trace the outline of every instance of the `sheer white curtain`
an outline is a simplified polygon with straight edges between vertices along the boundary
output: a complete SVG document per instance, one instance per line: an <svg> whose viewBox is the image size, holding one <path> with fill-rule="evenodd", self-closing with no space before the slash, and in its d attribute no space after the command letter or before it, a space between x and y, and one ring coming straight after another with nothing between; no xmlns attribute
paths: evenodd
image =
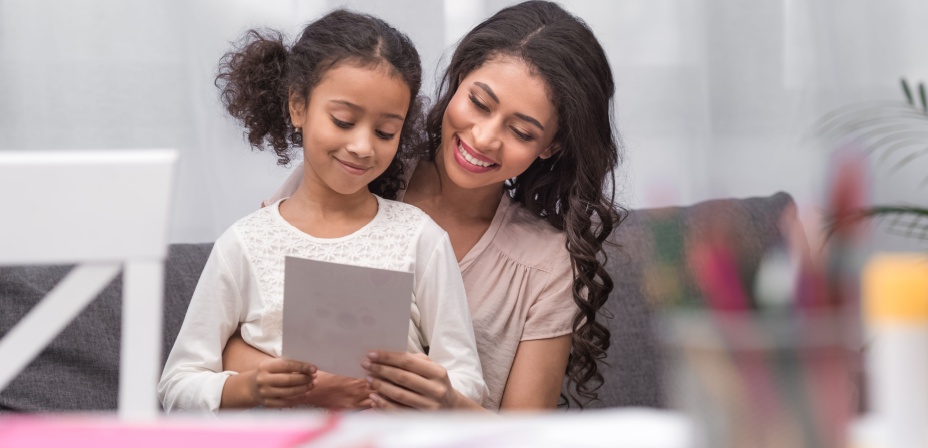
<svg viewBox="0 0 928 448"><path fill-rule="evenodd" d="M715 197L765 195L784 189L809 207L820 202L826 179L829 149L802 139L817 118L837 106L867 99L900 99L899 76L928 80L928 3L921 0L755 0L747 3L706 0L565 0L560 3L589 23L605 47L617 81L616 119L628 152L618 175L621 200L632 207L687 203ZM308 21L340 4L379 16L410 35L420 49L427 75L426 93L432 94L442 55L467 29L513 1L411 0L394 1L276 0L264 1L0 0L0 149L177 147L182 154L174 198L171 241L209 242L240 217L255 209L288 173L269 154L250 152L238 126L224 115L212 83L219 58L248 27L277 27L292 36ZM921 175L901 173L903 179L883 179L875 167L873 199L917 195L911 180Z"/></svg>

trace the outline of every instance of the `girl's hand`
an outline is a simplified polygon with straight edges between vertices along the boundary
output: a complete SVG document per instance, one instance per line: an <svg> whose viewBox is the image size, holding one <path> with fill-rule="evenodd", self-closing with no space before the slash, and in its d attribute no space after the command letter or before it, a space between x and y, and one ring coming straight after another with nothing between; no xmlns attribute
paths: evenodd
<svg viewBox="0 0 928 448"><path fill-rule="evenodd" d="M369 372L368 382L375 393L371 394L372 407L379 409L407 409L434 410L456 408L462 398L451 385L446 369L423 354L416 354L382 351L370 352L367 358L360 365Z"/></svg>
<svg viewBox="0 0 928 448"><path fill-rule="evenodd" d="M284 358L273 358L261 362L254 374L254 380L251 384L251 392L254 399L257 404L267 408L281 408L292 407L303 402L308 392L313 389L318 368L311 364Z"/></svg>
<svg viewBox="0 0 928 448"><path fill-rule="evenodd" d="M365 380L345 377L331 374L318 369L313 385L312 392L304 396L304 401L297 403L332 410L346 410L367 409L371 407L370 390ZM239 376L245 376L250 370L256 376L258 367L262 362L273 359L271 356L247 344L237 331L228 341L223 352L223 369L243 373ZM254 395L250 387L254 383L253 379L247 391L243 394L247 396L247 406L253 407L258 404L253 401ZM231 377L230 381L234 382L236 377Z"/></svg>

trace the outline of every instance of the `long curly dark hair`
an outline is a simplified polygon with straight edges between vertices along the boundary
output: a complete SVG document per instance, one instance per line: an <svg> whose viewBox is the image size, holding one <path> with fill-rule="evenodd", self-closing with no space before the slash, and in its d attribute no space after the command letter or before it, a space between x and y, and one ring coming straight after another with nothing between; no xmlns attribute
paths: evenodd
<svg viewBox="0 0 928 448"><path fill-rule="evenodd" d="M342 63L348 63L363 67L386 66L408 86L410 91L410 104L400 136L397 155L385 172L369 185L370 191L388 199L395 199L398 190L404 187L402 179L404 166L422 139L421 100L419 96L422 74L419 54L408 37L376 17L344 10L336 10L306 26L299 38L292 46L288 46L280 32L272 30L249 30L234 49L221 58L215 84L221 91L220 98L227 111L244 125L246 138L252 147L258 150L270 149L276 153L279 165L289 165L294 149L302 149L302 134L293 127L288 106L292 96L302 108L307 106L311 92L327 71Z"/></svg>
<svg viewBox="0 0 928 448"><path fill-rule="evenodd" d="M606 256L602 249L607 238L624 217L624 212L615 206L614 171L618 165L620 144L615 130L611 102L615 89L611 70L602 47L586 24L554 3L543 1L527 1L502 10L477 26L459 42L439 87L436 103L427 116L427 157L434 161L441 142L443 114L463 79L490 59L500 56L514 57L527 63L546 83L548 95L557 111L558 131L553 140L561 150L549 159L538 159L523 173L507 182L507 188L515 200L559 230L564 230L575 276L572 294L579 310L573 321L573 341L566 374L571 398L580 408L597 398L597 390L604 381L597 362L604 360L610 343L610 331L598 318L613 286L613 281L605 269ZM561 404L571 404L567 396L562 395Z"/></svg>

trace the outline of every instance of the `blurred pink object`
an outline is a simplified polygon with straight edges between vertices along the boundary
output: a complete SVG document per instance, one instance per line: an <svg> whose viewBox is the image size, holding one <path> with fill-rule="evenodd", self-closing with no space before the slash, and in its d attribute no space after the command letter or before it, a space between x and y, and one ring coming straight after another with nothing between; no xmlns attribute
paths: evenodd
<svg viewBox="0 0 928 448"><path fill-rule="evenodd" d="M328 432L337 426L337 416L324 419L308 419L303 427L289 420L290 424L224 421L215 419L171 420L149 423L127 424L110 417L48 416L24 416L4 417L0 422L0 446L37 448L50 447L107 447L156 448L190 446L200 447L221 446L225 448L286 447L299 446Z"/></svg>

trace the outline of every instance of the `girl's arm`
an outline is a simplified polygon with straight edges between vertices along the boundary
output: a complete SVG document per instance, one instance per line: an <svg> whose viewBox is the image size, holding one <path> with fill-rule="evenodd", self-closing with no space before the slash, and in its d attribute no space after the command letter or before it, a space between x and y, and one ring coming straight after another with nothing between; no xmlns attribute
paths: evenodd
<svg viewBox="0 0 928 448"><path fill-rule="evenodd" d="M376 391L373 397L374 407L388 410L405 408L428 409L440 409L444 408L484 410L481 406L453 389L443 368L422 355L391 352L375 352L365 363L372 373L372 388ZM568 334L554 338L524 341L519 344L501 402L500 410L555 410L559 398L571 345L572 335Z"/></svg>
<svg viewBox="0 0 928 448"><path fill-rule="evenodd" d="M361 364L370 374L371 387L376 391L371 397L375 407L387 409L402 406L421 409L478 408L488 393L477 352L472 323L460 271L447 235L437 224L429 220L425 223L417 250L415 303L418 313L414 317L425 344L429 345L428 357L423 354L376 352Z"/></svg>
<svg viewBox="0 0 928 448"><path fill-rule="evenodd" d="M289 406L296 404L303 404L333 410L349 410L366 409L371 407L371 401L369 397L371 391L364 380L335 375L320 371L316 371L313 390L298 400L282 403ZM238 375L250 379L257 388L263 378L257 375L257 371L263 363L275 358L247 344L238 331L228 341L222 355L223 366L228 370L243 372ZM253 407L259 404L248 401L248 395L244 395L246 400L240 401L234 391L238 390L240 395L251 391L247 389L235 389L233 384L226 384L234 387L230 390L229 403L230 407L240 407L236 404ZM223 402L223 407L226 407L226 398L224 389ZM236 377L232 377L227 381L231 382Z"/></svg>
<svg viewBox="0 0 928 448"><path fill-rule="evenodd" d="M232 232L227 231L217 240L206 263L190 302L182 325L166 363L158 387L159 396L165 411L184 410L216 411L220 406L224 384L235 373L222 370L221 355L222 349L227 339L235 330L246 306L241 289L236 281L236 273L242 269L237 254L238 242Z"/></svg>

